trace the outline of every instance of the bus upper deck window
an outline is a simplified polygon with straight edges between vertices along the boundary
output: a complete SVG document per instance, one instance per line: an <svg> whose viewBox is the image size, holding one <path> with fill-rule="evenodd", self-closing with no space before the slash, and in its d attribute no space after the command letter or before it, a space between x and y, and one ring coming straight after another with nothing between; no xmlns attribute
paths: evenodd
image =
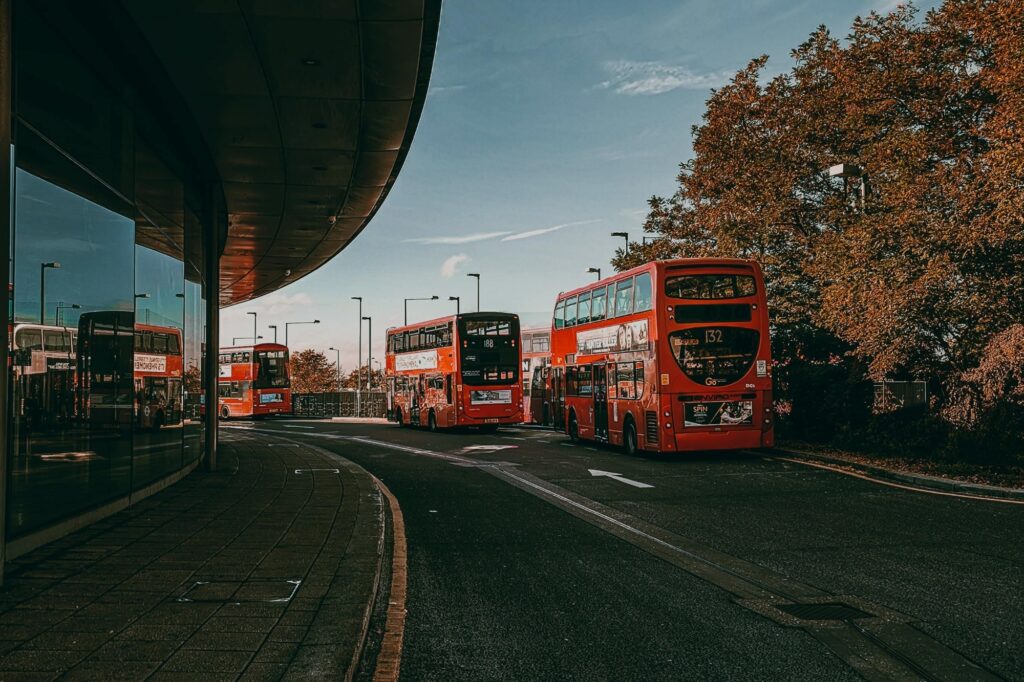
<svg viewBox="0 0 1024 682"><path fill-rule="evenodd" d="M634 294L634 312L640 312L650 310L652 306L652 288L651 277L649 273L643 273L635 277Z"/></svg>

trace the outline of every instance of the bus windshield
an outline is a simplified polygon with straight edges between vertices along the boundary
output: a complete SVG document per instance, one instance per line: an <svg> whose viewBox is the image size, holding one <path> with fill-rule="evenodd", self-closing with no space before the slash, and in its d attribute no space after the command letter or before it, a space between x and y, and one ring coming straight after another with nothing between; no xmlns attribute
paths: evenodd
<svg viewBox="0 0 1024 682"><path fill-rule="evenodd" d="M459 333L461 340L461 374L463 383L473 385L505 385L519 382L519 364L517 341L520 335L518 319L514 318L471 319L459 318Z"/></svg>
<svg viewBox="0 0 1024 682"><path fill-rule="evenodd" d="M255 388L289 388L289 382L286 351L256 351L254 355L257 368Z"/></svg>
<svg viewBox="0 0 1024 682"><path fill-rule="evenodd" d="M755 358L759 343L759 331L752 329L733 327L700 327L674 332L669 336L669 344L675 359L682 371L694 382L708 386L722 386L739 380L748 372Z"/></svg>

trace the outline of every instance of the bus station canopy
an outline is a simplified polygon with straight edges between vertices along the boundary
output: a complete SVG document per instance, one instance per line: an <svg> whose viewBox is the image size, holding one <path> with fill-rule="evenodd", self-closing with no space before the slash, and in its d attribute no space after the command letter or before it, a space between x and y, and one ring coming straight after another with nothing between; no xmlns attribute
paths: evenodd
<svg viewBox="0 0 1024 682"><path fill-rule="evenodd" d="M186 3L125 0L124 5L148 42L194 118L222 183L228 222L220 268L220 303L227 306L267 294L308 274L336 255L357 236L377 211L395 181L413 137L426 95L438 30L441 0L192 0Z"/></svg>

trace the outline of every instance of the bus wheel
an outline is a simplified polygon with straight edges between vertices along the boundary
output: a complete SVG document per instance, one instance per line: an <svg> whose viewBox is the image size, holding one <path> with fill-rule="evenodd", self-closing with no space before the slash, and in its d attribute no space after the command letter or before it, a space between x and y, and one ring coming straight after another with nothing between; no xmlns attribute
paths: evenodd
<svg viewBox="0 0 1024 682"><path fill-rule="evenodd" d="M224 406L221 411L221 415L222 419L227 420L230 416L230 412L228 407Z"/></svg>
<svg viewBox="0 0 1024 682"><path fill-rule="evenodd" d="M623 431L623 447L627 455L634 456L638 451L638 445L636 428L632 419L627 419Z"/></svg>
<svg viewBox="0 0 1024 682"><path fill-rule="evenodd" d="M571 412L569 416L569 421L567 430L569 437L572 442L579 442L580 439L579 434L579 429L576 417L575 412Z"/></svg>
<svg viewBox="0 0 1024 682"><path fill-rule="evenodd" d="M428 430L432 432L436 432L438 430L435 413L431 409L428 415Z"/></svg>

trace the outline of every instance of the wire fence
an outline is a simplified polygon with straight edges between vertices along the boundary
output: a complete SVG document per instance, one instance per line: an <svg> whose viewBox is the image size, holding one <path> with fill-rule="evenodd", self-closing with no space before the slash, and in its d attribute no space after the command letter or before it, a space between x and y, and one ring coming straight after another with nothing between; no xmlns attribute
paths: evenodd
<svg viewBox="0 0 1024 682"><path fill-rule="evenodd" d="M384 417L386 408L385 391L357 390L352 389L339 392L321 393L305 393L293 394L293 413L297 416L322 417Z"/></svg>

